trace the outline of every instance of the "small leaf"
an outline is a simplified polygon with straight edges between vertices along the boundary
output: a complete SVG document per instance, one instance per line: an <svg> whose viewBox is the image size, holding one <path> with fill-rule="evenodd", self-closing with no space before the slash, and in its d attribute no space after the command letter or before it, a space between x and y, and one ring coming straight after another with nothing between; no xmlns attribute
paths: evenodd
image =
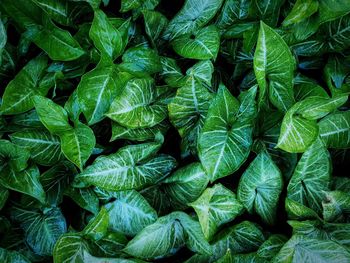
<svg viewBox="0 0 350 263"><path fill-rule="evenodd" d="M198 216L201 227L203 232L206 239L209 240L213 237L218 228L222 225L235 219L239 215L243 213L244 209L243 205L236 199L236 195L228 189L220 184L216 184L211 188L207 188L197 200L189 204L190 206L194 208Z"/></svg>
<svg viewBox="0 0 350 263"><path fill-rule="evenodd" d="M90 238L90 239L95 241L99 240L105 236L107 232L108 228L109 219L110 219L108 211L103 207L102 207L99 213L92 219L90 221L86 227L84 228L83 233L84 237Z"/></svg>

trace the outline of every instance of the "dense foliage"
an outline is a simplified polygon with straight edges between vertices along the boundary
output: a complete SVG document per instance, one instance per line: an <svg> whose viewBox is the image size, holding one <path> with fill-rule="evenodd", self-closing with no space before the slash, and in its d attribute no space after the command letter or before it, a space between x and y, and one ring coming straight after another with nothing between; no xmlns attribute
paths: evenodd
<svg viewBox="0 0 350 263"><path fill-rule="evenodd" d="M350 263L350 104L348 98L350 90L350 0L344 0L120 0L0 0L0 262L66 262L155 262L218 263L243 262Z"/></svg>

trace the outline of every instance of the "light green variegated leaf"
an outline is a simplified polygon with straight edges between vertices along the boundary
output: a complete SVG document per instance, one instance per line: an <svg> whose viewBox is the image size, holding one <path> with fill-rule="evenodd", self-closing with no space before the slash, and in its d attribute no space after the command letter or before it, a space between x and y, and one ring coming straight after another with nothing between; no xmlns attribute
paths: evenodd
<svg viewBox="0 0 350 263"><path fill-rule="evenodd" d="M16 263L30 263L30 261L24 256L20 253L16 251L7 250L3 248L0 248L0 258L3 262Z"/></svg>
<svg viewBox="0 0 350 263"><path fill-rule="evenodd" d="M328 191L332 167L331 162L330 155L323 143L318 138L313 145L309 147L307 151L302 156L297 165L288 185L287 192L287 197L314 210L319 213L322 212L322 208L321 203L323 199L324 195L323 191Z"/></svg>
<svg viewBox="0 0 350 263"><path fill-rule="evenodd" d="M349 262L350 254L344 247L331 240L323 240L311 238L308 238L302 235L293 235L291 239L284 245L276 256L273 260L273 262L285 262L287 261L293 263L312 263Z"/></svg>
<svg viewBox="0 0 350 263"><path fill-rule="evenodd" d="M106 234L108 229L110 218L110 216L106 208L102 207L98 214L92 219L89 221L88 225L84 228L83 233L84 237L88 238L92 240L97 241L103 238Z"/></svg>
<svg viewBox="0 0 350 263"><path fill-rule="evenodd" d="M2 114L12 114L10 115L26 112L34 107L32 99L33 95L47 95L48 89L40 87L40 80L42 79L45 70L47 66L47 58L44 56L38 56L27 63L18 73L13 80L9 82L2 97L1 110Z"/></svg>
<svg viewBox="0 0 350 263"><path fill-rule="evenodd" d="M271 103L277 108L282 111L287 111L294 103L293 86L293 82L295 66L295 60L289 48L282 38L271 28L262 22L261 21L257 47L254 56L254 71L260 89L259 104L264 103L265 99L268 97Z"/></svg>
<svg viewBox="0 0 350 263"><path fill-rule="evenodd" d="M117 57L121 55L126 45L128 40L127 31L121 32L116 28L112 24L104 12L100 10L94 10L94 18L90 30L89 35L97 49L101 52L102 56L106 55L112 60L116 59Z"/></svg>
<svg viewBox="0 0 350 263"><path fill-rule="evenodd" d="M319 3L319 23L330 21L343 16L350 12L350 3L346 0L340 0L336 1L328 0L320 0Z"/></svg>
<svg viewBox="0 0 350 263"><path fill-rule="evenodd" d="M159 56L155 50L145 47L139 46L141 47L134 47L130 48L123 54L122 59L122 63L118 67L121 71L125 71L138 77L148 76L161 71L162 69Z"/></svg>
<svg viewBox="0 0 350 263"><path fill-rule="evenodd" d="M63 199L63 192L68 186L71 180L73 175L77 174L77 171L74 165L68 161L63 161L56 164L46 171L40 175L40 181L46 194L46 202L52 206L56 206L62 203Z"/></svg>
<svg viewBox="0 0 350 263"><path fill-rule="evenodd" d="M267 24L271 26L275 26L277 24L279 16L281 6L284 4L284 0L272 0L274 1L266 0L262 0L260 1L254 1L253 12L255 12L259 19L266 22Z"/></svg>
<svg viewBox="0 0 350 263"><path fill-rule="evenodd" d="M68 121L68 115L66 111L60 106L55 103L51 100L47 98L40 96L34 96L33 99L35 108L40 120L45 127L53 134L59 134L68 130L72 129Z"/></svg>
<svg viewBox="0 0 350 263"><path fill-rule="evenodd" d="M130 80L120 94L113 101L107 115L108 117L122 125L129 128L145 128L154 126L163 121L166 117L166 106L159 101L157 101L157 95L154 86L154 81L151 79L146 78L142 79L138 79Z"/></svg>
<svg viewBox="0 0 350 263"><path fill-rule="evenodd" d="M211 188L207 188L197 200L189 204L197 213L202 230L207 240L211 240L218 228L222 225L235 219L238 215L242 214L244 210L244 206L236 199L236 195L228 189L220 184L216 184Z"/></svg>
<svg viewBox="0 0 350 263"><path fill-rule="evenodd" d="M48 131L42 130L30 130L26 131L21 131L11 134L10 137L12 142L24 148L27 148L30 153L32 159L38 164L46 166L50 166L55 164L62 160L62 155L60 142L58 137L49 133Z"/></svg>
<svg viewBox="0 0 350 263"><path fill-rule="evenodd" d="M206 242L202 232L201 231L199 223L183 212L174 212L166 216L161 217L154 223L146 227L131 240L123 251L131 255L144 259L152 259L161 256L165 256L175 252L186 243L188 248L195 252L205 253L209 253L211 252L209 244ZM144 246L145 242L149 245Z"/></svg>
<svg viewBox="0 0 350 263"><path fill-rule="evenodd" d="M279 234L273 234L260 246L257 252L257 255L261 258L265 259L266 260L270 260L277 254L288 239L284 236Z"/></svg>
<svg viewBox="0 0 350 263"><path fill-rule="evenodd" d="M163 181L162 190L163 188L167 195L171 200L171 205L175 208L182 209L187 208L187 204L196 200L201 194L205 189L209 181L209 179L200 163L192 163L175 171L174 173Z"/></svg>
<svg viewBox="0 0 350 263"><path fill-rule="evenodd" d="M153 43L153 45L163 31L167 24L168 24L168 20L164 15L159 12L151 10L143 10L142 13L144 18L145 28L147 34Z"/></svg>
<svg viewBox="0 0 350 263"><path fill-rule="evenodd" d="M0 66L2 63L2 54L7 42L7 34L6 30L7 31L4 24L3 19L0 18Z"/></svg>
<svg viewBox="0 0 350 263"><path fill-rule="evenodd" d="M165 83L171 87L178 88L176 87L181 87L186 84L186 79L182 72L180 68L177 64L175 59L170 58L166 57L161 57L160 60L162 68L161 73L160 71L160 76L164 79Z"/></svg>
<svg viewBox="0 0 350 263"><path fill-rule="evenodd" d="M110 217L109 226L110 230L117 231L123 233L128 236L134 236L139 233L142 229L151 224L155 222L157 218L157 214L155 210L151 207L143 196L134 190L128 191L122 191L110 193L116 200L105 205Z"/></svg>
<svg viewBox="0 0 350 263"><path fill-rule="evenodd" d="M120 149L115 153L108 156L99 156L92 165L88 166L84 171L75 178L77 184L81 183L89 185L93 185L108 190L116 191L134 189L138 190L155 183L167 176L176 165L176 161L173 157L166 155L156 155L161 145L157 142L153 143L148 143L129 146Z"/></svg>
<svg viewBox="0 0 350 263"><path fill-rule="evenodd" d="M69 263L73 262L78 263L85 263L85 252L88 251L88 243L82 238L81 234L77 233L68 233L61 236L58 240L54 247L53 256L54 262Z"/></svg>
<svg viewBox="0 0 350 263"><path fill-rule="evenodd" d="M227 0L229 1L225 1L225 3L217 19L216 24L220 29L225 29L235 23L236 21L243 20L249 17L249 7L250 9L253 3L254 2L247 0L239 0L241 1L233 0Z"/></svg>
<svg viewBox="0 0 350 263"><path fill-rule="evenodd" d="M0 186L0 211L3 208L6 203L7 200L9 196L9 190L8 190L2 186Z"/></svg>
<svg viewBox="0 0 350 263"><path fill-rule="evenodd" d="M211 101L213 96L206 88L199 83L192 76L187 82L184 86L178 89L175 97L172 101L168 106L169 112L169 117L172 124L177 128L179 133L182 138L189 140L190 147L195 153L197 146L197 141L205 119Z"/></svg>
<svg viewBox="0 0 350 263"><path fill-rule="evenodd" d="M58 239L62 235L66 232L67 228L65 219L61 212L59 208L52 208L44 212L30 211L15 207L14 207L12 211L12 217L17 221L18 221L25 232L26 240L27 243L34 252L40 255L45 256L51 256L53 251L54 246Z"/></svg>
<svg viewBox="0 0 350 263"><path fill-rule="evenodd" d="M168 214L171 210L171 207L170 200L164 190L163 192L163 186L160 184L156 184L158 185L151 186L140 191L140 193L147 201L156 211L159 216Z"/></svg>
<svg viewBox="0 0 350 263"><path fill-rule="evenodd" d="M69 61L74 60L82 56L85 52L81 47L77 41L72 36L69 32L58 27L48 18L44 18L44 25L31 25L28 29L31 33L28 38L33 42L40 48L46 52L50 59L54 60L65 61Z"/></svg>
<svg viewBox="0 0 350 263"><path fill-rule="evenodd" d="M298 103L300 105L297 110L297 114L298 112L302 117L306 119L311 120L319 119L325 116L329 113L334 111L348 101L348 97L349 96L345 95L343 96L338 96L331 98L309 97Z"/></svg>
<svg viewBox="0 0 350 263"><path fill-rule="evenodd" d="M122 254L121 250L125 247L128 242L128 240L123 234L116 232L112 232L108 231L106 235L101 239L95 242L98 248L102 253L101 254L102 255L106 257L118 257ZM100 254L99 251L95 254Z"/></svg>
<svg viewBox="0 0 350 263"><path fill-rule="evenodd" d="M316 139L319 133L319 130L315 119L307 119L303 118L298 110L302 105L303 101L302 101L295 104L292 108L288 110L284 117L281 125L281 129L278 140L277 147L281 149L290 153L298 153L305 152L309 147Z"/></svg>
<svg viewBox="0 0 350 263"><path fill-rule="evenodd" d="M238 198L249 212L251 213L255 212L260 216L265 223L273 225L276 218L276 212L280 195L283 187L283 180L282 175L279 169L275 164L267 152L261 152L249 166L242 176L239 183L238 190Z"/></svg>
<svg viewBox="0 0 350 263"><path fill-rule="evenodd" d="M69 197L76 203L81 207L86 210L89 211L94 214L97 214L99 210L99 200L95 193L92 189L88 188L74 188L70 186L64 190L64 195L65 195Z"/></svg>
<svg viewBox="0 0 350 263"><path fill-rule="evenodd" d="M133 238L126 246L123 251L133 256L144 259L151 259L163 256L166 256L175 252L184 245L185 241L185 232L179 220L177 219L176 214L173 213L166 216L158 218L156 222L146 227Z"/></svg>
<svg viewBox="0 0 350 263"><path fill-rule="evenodd" d="M318 123L320 136L324 142L329 148L344 149L350 147L350 111L346 111L344 112L337 112L329 115L323 119Z"/></svg>
<svg viewBox="0 0 350 263"><path fill-rule="evenodd" d="M210 107L201 132L198 144L200 160L212 182L219 178L229 175L236 171L243 163L249 155L250 149L252 142L252 132L253 128L250 121L245 121L243 116L237 117L240 109L238 100L234 98L226 87L220 86L217 94L213 102Z"/></svg>
<svg viewBox="0 0 350 263"><path fill-rule="evenodd" d="M93 131L89 127L79 122L75 124L75 127L68 130L60 134L61 146L62 151L66 158L76 165L82 170L85 163L88 159L92 153L96 143L96 140Z"/></svg>
<svg viewBox="0 0 350 263"><path fill-rule="evenodd" d="M148 128L136 128L132 129L122 126L116 122L112 122L112 135L110 141L112 141L120 139L125 139L135 141L142 141L151 140L155 138L156 134L160 132L160 133L164 135L169 128L169 122L165 120L160 123L155 125L155 126Z"/></svg>
<svg viewBox="0 0 350 263"><path fill-rule="evenodd" d="M117 94L120 92L118 82L120 81L116 74L118 74L115 65L106 62L102 59L99 63L94 69L87 73L83 75L79 84L77 88L77 95L80 107L89 125L95 124L100 121L105 117L104 115L108 112L110 105Z"/></svg>
<svg viewBox="0 0 350 263"><path fill-rule="evenodd" d="M121 0L121 7L120 12L125 13L123 12L127 12L131 10L139 8L145 1L146 0Z"/></svg>
<svg viewBox="0 0 350 263"><path fill-rule="evenodd" d="M319 217L317 213L313 210L305 205L302 204L297 201L295 201L292 199L287 197L285 201L285 209L288 215L288 218L291 219L299 220L310 219L319 219Z"/></svg>
<svg viewBox="0 0 350 263"><path fill-rule="evenodd" d="M350 195L348 192L338 191L327 191L329 192L325 192L325 197L322 203L323 212L322 212L324 220L328 221L329 222L344 222L344 221L348 222L347 218L348 219L350 215Z"/></svg>
<svg viewBox="0 0 350 263"><path fill-rule="evenodd" d="M168 38L173 39L183 34L193 33L193 32L207 24L215 15L220 8L224 0L214 0L210 1L206 0L186 0L186 1L182 8L175 16L170 22L166 30L165 34Z"/></svg>
<svg viewBox="0 0 350 263"><path fill-rule="evenodd" d="M16 191L30 196L38 200L43 204L45 203L45 193L42 186L39 181L40 172L37 166L33 165L22 171L16 171L8 165L6 165L1 167L0 172L0 185L8 189Z"/></svg>
<svg viewBox="0 0 350 263"><path fill-rule="evenodd" d="M206 60L204 61L200 61L186 71L187 78L187 82L193 79L198 82L209 88L211 87L212 76L214 71L214 67L211 61L210 60Z"/></svg>
<svg viewBox="0 0 350 263"><path fill-rule="evenodd" d="M297 0L294 5L293 8L283 22L283 26L287 26L291 25L295 23L298 23L306 19L312 15L316 12L317 12L319 4L318 1L314 0Z"/></svg>
<svg viewBox="0 0 350 263"><path fill-rule="evenodd" d="M60 1L52 0L30 0L32 1L37 5L51 18L61 24L66 26L70 26L72 22L71 19L69 12L71 11L69 7L69 6L68 2L63 1L59 0Z"/></svg>
<svg viewBox="0 0 350 263"><path fill-rule="evenodd" d="M179 55L186 58L203 60L210 59L216 59L219 50L220 44L220 36L218 30L215 26L208 26L192 33L193 34L188 34L182 35L174 39L171 43L175 52Z"/></svg>
<svg viewBox="0 0 350 263"><path fill-rule="evenodd" d="M288 221L288 224L292 226L293 230L293 234L302 235L306 237L324 240L331 240L336 242L349 249L350 242L349 238L350 228L349 224L336 224L322 223L319 221Z"/></svg>
<svg viewBox="0 0 350 263"><path fill-rule="evenodd" d="M319 85L318 84L315 80L308 78L302 75L298 74L294 79L294 94L296 101L301 101L309 97L314 97L329 98L329 96L324 88Z"/></svg>
<svg viewBox="0 0 350 263"><path fill-rule="evenodd" d="M339 94L345 93L350 91L350 86L348 85L346 80L348 75L350 74L350 70L347 64L348 64L346 60L341 56L334 55L329 57L327 63L324 68L324 74L325 80L333 96Z"/></svg>

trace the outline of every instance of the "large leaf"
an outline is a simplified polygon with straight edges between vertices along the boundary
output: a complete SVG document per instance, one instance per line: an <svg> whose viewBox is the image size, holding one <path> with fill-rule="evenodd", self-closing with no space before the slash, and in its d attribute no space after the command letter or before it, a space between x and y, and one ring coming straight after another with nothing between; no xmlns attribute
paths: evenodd
<svg viewBox="0 0 350 263"><path fill-rule="evenodd" d="M209 179L200 163L192 163L175 171L173 174L164 180L164 184L162 187L171 201L172 206L176 208L186 208L188 203L195 201L199 197L206 187L209 181Z"/></svg>
<svg viewBox="0 0 350 263"><path fill-rule="evenodd" d="M95 10L94 14L94 18L92 24L89 34L90 37L93 41L96 48L100 51L102 55L106 55L113 60L121 54L125 47L127 43L127 34L126 39L123 35L124 32L120 32L117 28L115 28L106 15L100 10Z"/></svg>
<svg viewBox="0 0 350 263"><path fill-rule="evenodd" d="M70 15L70 7L68 3L67 2L51 0L32 0L35 4L39 6L46 14L54 20L63 25L68 26L72 23Z"/></svg>
<svg viewBox="0 0 350 263"><path fill-rule="evenodd" d="M323 119L318 123L320 136L326 145L330 148L342 149L350 147L350 110L345 112L337 112L329 115Z"/></svg>
<svg viewBox="0 0 350 263"><path fill-rule="evenodd" d="M211 26L201 29L190 34L181 35L172 41L172 45L176 53L183 57L193 59L199 59L203 60L208 59L216 59L219 50L220 40L220 36L218 31L215 26Z"/></svg>
<svg viewBox="0 0 350 263"><path fill-rule="evenodd" d="M110 217L109 226L110 229L116 231L121 232L129 236L133 236L140 232L146 226L155 222L157 218L157 214L155 210L151 207L143 196L137 192L133 190L129 191L122 191L110 193L116 200L105 205Z"/></svg>
<svg viewBox="0 0 350 263"><path fill-rule="evenodd" d="M93 131L87 126L79 122L75 124L75 127L68 130L60 134L61 143L61 147L62 151L66 158L76 165L82 170L85 163L88 159L92 153L95 146L96 141Z"/></svg>
<svg viewBox="0 0 350 263"><path fill-rule="evenodd" d="M75 178L76 182L82 182L85 184L98 186L104 189L117 191L122 190L137 189L141 189L147 186L155 183L167 176L176 165L175 159L167 155L156 155L156 153L159 149L160 146L158 142L150 143L128 146L120 149L115 153L108 156L101 156L96 159L93 164L89 166L80 174Z"/></svg>
<svg viewBox="0 0 350 263"><path fill-rule="evenodd" d="M32 100L33 95L46 95L49 89L43 89L40 85L40 81L42 78L47 65L47 58L44 56L38 56L32 60L27 63L16 76L7 86L3 95L3 100L1 106L1 112L4 114L16 114L28 111L29 110L34 107Z"/></svg>
<svg viewBox="0 0 350 263"><path fill-rule="evenodd" d="M252 142L252 123L244 120L244 117L238 116L240 108L238 100L234 98L226 87L220 86L217 94L209 109L199 140L199 156L203 166L210 177L211 182L217 179L233 173L241 166L248 156Z"/></svg>
<svg viewBox="0 0 350 263"><path fill-rule="evenodd" d="M165 35L172 39L180 35L184 34L191 33L200 28L209 22L215 15L221 6L224 0L215 0L211 1L205 0L187 0L182 8L170 22L166 30Z"/></svg>
<svg viewBox="0 0 350 263"><path fill-rule="evenodd" d="M287 188L287 197L299 203L309 207L318 212L322 211L321 203L324 196L323 192L328 190L332 166L329 153L323 143L318 139L302 156L297 165Z"/></svg>
<svg viewBox="0 0 350 263"><path fill-rule="evenodd" d="M236 199L236 195L228 189L220 184L216 184L211 188L207 188L198 199L190 204L195 210L198 216L201 227L205 236L207 240L210 240L220 226L235 219L235 217L241 214L244 210L243 205Z"/></svg>
<svg viewBox="0 0 350 263"><path fill-rule="evenodd" d="M328 221L329 222L341 222L348 221L348 219L350 215L350 197L349 193L341 191L330 191L325 193L325 197L322 203L323 212L322 213L324 220Z"/></svg>
<svg viewBox="0 0 350 263"><path fill-rule="evenodd" d="M349 262L350 254L345 248L333 241L329 240L323 240L305 237L301 235L293 235L291 239L284 245L274 259L273 262L283 262L302 263L306 262L310 263Z"/></svg>
<svg viewBox="0 0 350 263"><path fill-rule="evenodd" d="M61 235L66 232L66 222L59 208L52 208L48 210L43 213L35 211L30 211L19 208L13 208L12 215L15 220L20 222L22 228L24 229L26 237L26 241L33 251L39 255L48 256L52 255L53 249L55 244Z"/></svg>
<svg viewBox="0 0 350 263"><path fill-rule="evenodd" d="M278 202L283 186L283 182L282 175L279 169L275 164L267 152L261 152L254 160L243 174L240 180L238 190L238 198L250 213L256 212L259 216L260 215L264 222L268 224L274 224L276 217L276 213Z"/></svg>
<svg viewBox="0 0 350 263"><path fill-rule="evenodd" d="M94 191L90 188L76 188L69 186L64 191L64 195L69 197L77 204L82 208L94 214L97 214L99 210L99 200L97 196Z"/></svg>
<svg viewBox="0 0 350 263"><path fill-rule="evenodd" d="M95 124L103 119L105 114L109 109L111 103L115 97L119 92L117 83L119 80L117 74L116 67L111 63L106 63L105 61L101 60L99 64L91 71L83 75L79 84L77 88L77 94L80 108L88 122L89 125Z"/></svg>
<svg viewBox="0 0 350 263"><path fill-rule="evenodd" d="M259 85L260 91L259 99L261 103L268 97L271 103L277 108L282 111L286 111L294 104L293 85L293 76L295 68L295 60L288 46L278 34L271 28L262 22L261 21L257 47L254 56L254 70L257 81Z"/></svg>
<svg viewBox="0 0 350 263"><path fill-rule="evenodd" d="M21 131L14 133L10 135L11 141L17 145L28 149L31 155L31 158L38 164L47 166L54 165L62 159L62 155L60 142L58 137L44 130L31 130L29 131Z"/></svg>
<svg viewBox="0 0 350 263"><path fill-rule="evenodd" d="M166 117L166 106L159 101L157 101L156 91L154 87L154 83L152 79L148 79L135 79L129 81L121 93L115 99L111 105L107 116L120 124L129 128L142 128L151 127L163 121Z"/></svg>

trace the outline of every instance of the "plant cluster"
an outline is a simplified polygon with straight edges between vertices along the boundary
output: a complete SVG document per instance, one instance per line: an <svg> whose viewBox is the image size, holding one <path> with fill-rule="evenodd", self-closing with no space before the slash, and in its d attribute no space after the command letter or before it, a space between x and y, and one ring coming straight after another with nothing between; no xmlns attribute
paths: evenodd
<svg viewBox="0 0 350 263"><path fill-rule="evenodd" d="M120 263L145 262L226 263L239 262L350 263L350 104L348 98L350 90L350 0L120 0L0 0L0 263L50 262L61 263L99 262Z"/></svg>

